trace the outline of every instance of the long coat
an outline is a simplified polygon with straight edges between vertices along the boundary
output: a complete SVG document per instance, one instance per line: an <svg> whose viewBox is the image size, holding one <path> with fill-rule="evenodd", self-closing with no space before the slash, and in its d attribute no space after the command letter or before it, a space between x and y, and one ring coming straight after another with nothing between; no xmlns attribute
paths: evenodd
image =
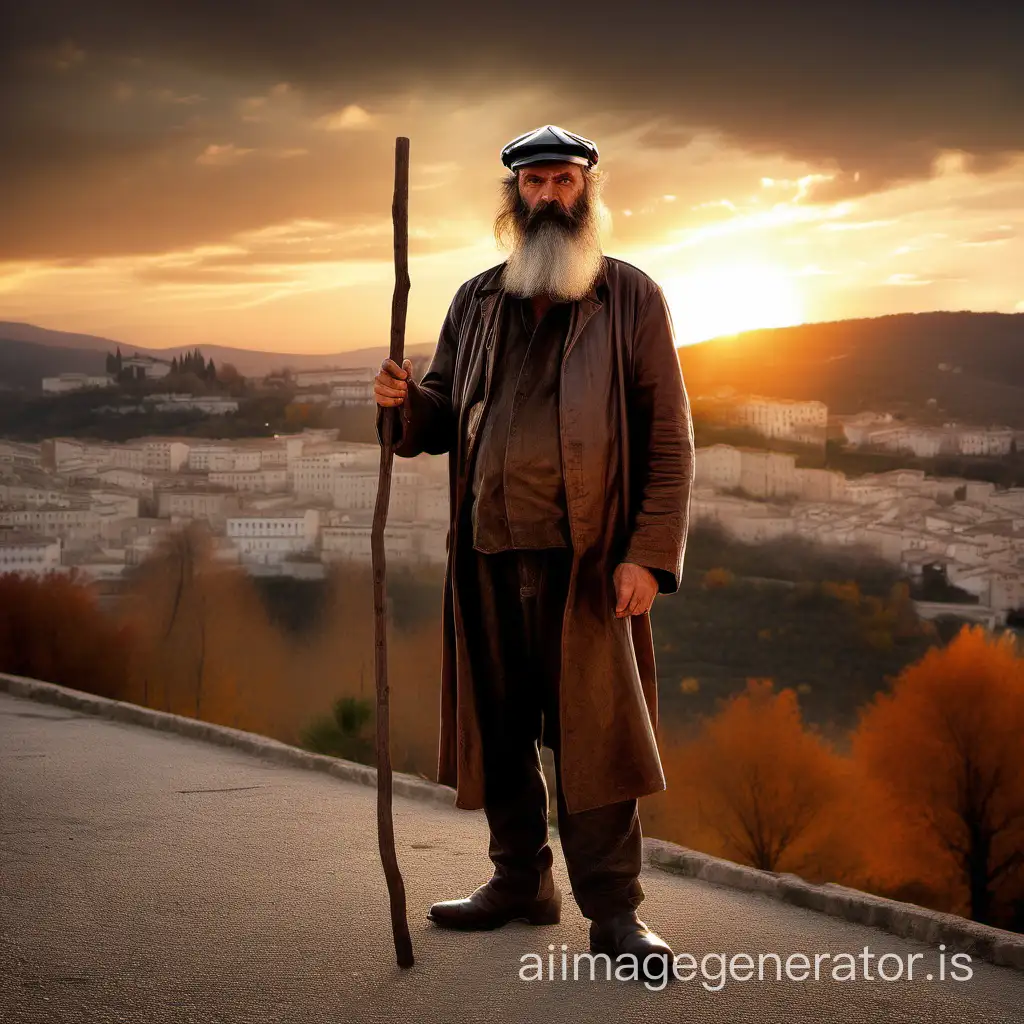
<svg viewBox="0 0 1024 1024"><path fill-rule="evenodd" d="M687 534L694 463L693 429L688 397L678 361L671 318L660 286L636 267L606 255L594 287L573 308L560 371L559 419L562 460L573 560L563 624L560 699L562 782L568 808L572 813L664 790L665 780L657 745L657 676L649 613L616 618L613 569L624 560L651 568L662 594L679 588ZM394 453L401 457L449 453L450 515L442 612L441 711L438 782L456 788L456 807L472 809L483 807L484 780L471 665L464 637L477 627L473 608L459 601L460 559L472 551L471 538L459 536L476 433L488 401L504 295L499 264L462 284L447 313L432 360L420 382L412 380L395 427ZM377 409L379 439L384 409Z"/></svg>

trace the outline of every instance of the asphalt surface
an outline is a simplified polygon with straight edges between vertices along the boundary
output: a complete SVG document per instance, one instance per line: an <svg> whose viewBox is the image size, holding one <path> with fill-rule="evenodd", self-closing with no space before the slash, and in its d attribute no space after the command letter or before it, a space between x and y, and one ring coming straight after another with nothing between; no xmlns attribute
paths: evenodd
<svg viewBox="0 0 1024 1024"><path fill-rule="evenodd" d="M969 980L938 979L940 950L745 892L651 870L642 877L647 896L640 915L681 953L695 956L697 976L653 991L637 981L591 978L584 960L580 980L573 980L573 955L587 950L587 924L570 898L559 849L555 861L566 898L561 925L539 928L517 923L490 933L464 934L439 930L424 918L432 901L466 895L489 876L484 816L395 798L396 836L417 963L407 972L395 966L385 885L377 850L374 790L314 772L278 766L243 752L0 694L0 1021L286 1022L408 1021L555 1022L565 1021L672 1022L1015 1022L1024 1022L1024 973L973 961ZM810 956L808 980L776 979L772 962L764 981L756 976L760 953ZM865 980L863 949L901 957L902 980ZM734 974L720 983L715 959L698 965L707 954L752 954L753 977L743 981L745 960L733 960ZM855 955L855 978L832 981L830 969L842 953ZM544 980L521 979L524 953L544 956ZM833 956L813 979L814 954ZM907 981L907 958L915 952L915 978ZM566 945L567 980L561 980L562 944ZM881 968L894 976L898 963L891 956ZM549 944L554 945L554 980L550 978Z"/></svg>

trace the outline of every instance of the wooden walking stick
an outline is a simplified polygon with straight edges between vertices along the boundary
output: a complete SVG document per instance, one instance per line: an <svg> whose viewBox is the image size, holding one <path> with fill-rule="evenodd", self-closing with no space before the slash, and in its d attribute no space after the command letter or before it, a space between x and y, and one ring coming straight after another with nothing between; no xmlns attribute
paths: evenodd
<svg viewBox="0 0 1024 1024"><path fill-rule="evenodd" d="M392 774L389 740L389 689L387 677L386 621L386 594L384 530L389 503L393 454L392 446L396 416L401 412L397 406L383 410L380 472L371 537L371 550L374 584L375 628L377 804L378 842L389 893L392 928L398 965L403 968L412 967L414 959L407 919L405 890L396 855L392 815ZM396 139L394 196L392 211L394 230L395 288L393 293L390 348L390 358L402 367L408 296L410 285L408 270L408 193L409 139L400 136Z"/></svg>

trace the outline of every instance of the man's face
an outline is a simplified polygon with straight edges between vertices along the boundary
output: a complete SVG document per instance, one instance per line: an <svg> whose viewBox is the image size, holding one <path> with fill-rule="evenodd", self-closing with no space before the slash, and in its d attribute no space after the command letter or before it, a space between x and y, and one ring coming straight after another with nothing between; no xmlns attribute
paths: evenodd
<svg viewBox="0 0 1024 1024"><path fill-rule="evenodd" d="M600 270L602 258L599 215L600 180L580 165L564 161L552 161L527 166L503 178L500 189L500 205L495 221L495 235L500 244L511 237L511 252L503 271L503 283L511 294L522 296L547 295L562 301L572 301L586 294Z"/></svg>
<svg viewBox="0 0 1024 1024"><path fill-rule="evenodd" d="M549 204L558 203L565 215L571 211L584 190L584 178L580 165L568 162L547 162L527 166L518 171L519 193L533 215L543 218ZM551 214L558 219L557 209L552 209Z"/></svg>

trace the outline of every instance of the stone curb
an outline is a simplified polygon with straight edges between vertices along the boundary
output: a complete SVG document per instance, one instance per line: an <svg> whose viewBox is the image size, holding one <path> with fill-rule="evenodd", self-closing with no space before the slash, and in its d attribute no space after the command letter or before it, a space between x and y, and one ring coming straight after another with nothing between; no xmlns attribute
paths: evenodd
<svg viewBox="0 0 1024 1024"><path fill-rule="evenodd" d="M961 951L995 964L1024 970L1024 936L911 904L892 900L832 883L812 884L795 875L758 870L654 838L644 838L644 858L647 865L714 884L749 891L934 946L945 942L950 953ZM171 732L243 751L282 764L326 773L351 782L376 787L376 769L338 758L312 753L267 737L31 679L0 673L0 692L52 704L115 720ZM398 795L441 806L455 807L455 790L415 776L393 773L393 792Z"/></svg>
<svg viewBox="0 0 1024 1024"><path fill-rule="evenodd" d="M945 943L948 953L966 952L974 959L983 959L998 965L1024 970L1024 935L985 925L954 915L939 912L913 904L889 899L834 883L812 884L793 874L764 871L718 858L661 840L644 838L646 863L675 873L734 888L761 893L769 897L856 923L878 928L899 936L934 946Z"/></svg>
<svg viewBox="0 0 1024 1024"><path fill-rule="evenodd" d="M0 692L70 708L106 718L175 733L233 748L282 764L324 772L351 782L376 787L376 768L325 755L317 754L257 734L91 694L58 685L0 673ZM454 790L405 773L394 772L392 780L393 792L397 795L447 806L454 806Z"/></svg>

